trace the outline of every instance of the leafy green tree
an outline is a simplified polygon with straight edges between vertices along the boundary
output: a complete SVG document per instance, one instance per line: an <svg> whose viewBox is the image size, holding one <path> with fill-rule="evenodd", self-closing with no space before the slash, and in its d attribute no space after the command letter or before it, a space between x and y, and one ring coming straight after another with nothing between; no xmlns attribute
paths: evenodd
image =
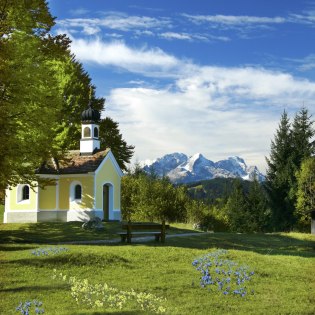
<svg viewBox="0 0 315 315"><path fill-rule="evenodd" d="M291 125L287 114L284 110L277 130L274 139L271 143L271 148L270 157L266 158L268 169L267 167L266 186L271 203L272 211L271 223L274 230L290 230L293 226L295 221L293 216L294 208L294 204L289 196L290 190L294 181L294 166L292 152L293 152L292 141L292 135L290 129Z"/></svg>
<svg viewBox="0 0 315 315"><path fill-rule="evenodd" d="M9 185L14 185L22 180L30 184L37 180L34 171L44 161L52 156L59 157L68 149L77 149L79 144L81 121L80 113L87 107L90 98L94 108L103 111L105 99L95 97L95 89L88 74L84 71L82 64L75 60L75 56L71 54L69 47L70 41L66 35L51 36L49 32L54 23L54 19L49 12L47 4L44 0L30 0L26 1L14 0L0 0L0 124L2 132L0 134L0 190ZM126 144L116 127L117 136L111 145L113 151L117 151L120 165L125 169L125 163L132 157L133 147ZM89 95L92 87L92 95Z"/></svg>
<svg viewBox="0 0 315 315"><path fill-rule="evenodd" d="M158 179L142 172L125 175L122 181L122 212L124 220L143 221L158 221L165 220L169 222L173 222L178 221L183 223L186 219L186 207L188 198L185 187L174 187L167 178Z"/></svg>
<svg viewBox="0 0 315 315"><path fill-rule="evenodd" d="M315 156L310 158L303 161L300 170L296 174L298 186L297 193L297 201L295 214L297 218L299 228L305 231L309 230L310 226L310 219L311 215L310 212L315 210Z"/></svg>
<svg viewBox="0 0 315 315"><path fill-rule="evenodd" d="M101 147L110 147L121 169L127 171L127 164L129 164L132 157L134 153L134 145L128 145L126 141L122 137L122 135L119 130L119 124L109 117L105 117L107 118L100 120L100 135Z"/></svg>
<svg viewBox="0 0 315 315"><path fill-rule="evenodd" d="M54 136L54 124L58 115L58 111L62 105L62 99L58 91L54 73L49 64L50 58L43 53L45 36L54 23L45 2L33 0L27 1L9 0L0 2L0 74L1 78L0 87L0 124L2 132L0 134L0 188L4 188L9 184L15 184L20 178L31 183L35 178L31 171L40 165L42 161L53 153L58 154L57 146L48 146Z"/></svg>

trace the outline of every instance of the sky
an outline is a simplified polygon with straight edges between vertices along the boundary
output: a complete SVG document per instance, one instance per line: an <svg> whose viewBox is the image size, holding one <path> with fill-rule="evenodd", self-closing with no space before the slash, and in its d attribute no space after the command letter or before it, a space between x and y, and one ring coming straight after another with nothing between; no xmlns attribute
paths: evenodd
<svg viewBox="0 0 315 315"><path fill-rule="evenodd" d="M265 156L269 155L272 142L282 114L285 109L291 118L304 106L315 116L315 0L166 0L49 0L48 4L56 23L52 31L55 35L66 33L72 41L71 50L89 74L96 89L96 96L107 98L103 117L109 116L119 123L119 128L128 144L135 144L135 154L132 162L154 159L173 152L179 152L191 155L199 152L209 159L216 161L232 156L240 156L250 165L256 165L264 173L266 168Z"/></svg>

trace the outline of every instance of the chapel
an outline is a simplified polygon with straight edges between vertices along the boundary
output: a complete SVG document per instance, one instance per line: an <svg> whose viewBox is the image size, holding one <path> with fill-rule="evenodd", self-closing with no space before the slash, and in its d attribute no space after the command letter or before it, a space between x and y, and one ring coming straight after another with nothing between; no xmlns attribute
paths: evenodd
<svg viewBox="0 0 315 315"><path fill-rule="evenodd" d="M113 154L110 149L100 149L99 128L100 113L89 104L88 108L81 113L81 129L80 150L69 151L62 159L51 158L40 166L36 171L38 178L49 180L49 184L43 188L35 182L33 186L23 183L6 189L4 223L15 223L61 221L86 221L97 216L103 220L121 220L120 200L122 172Z"/></svg>

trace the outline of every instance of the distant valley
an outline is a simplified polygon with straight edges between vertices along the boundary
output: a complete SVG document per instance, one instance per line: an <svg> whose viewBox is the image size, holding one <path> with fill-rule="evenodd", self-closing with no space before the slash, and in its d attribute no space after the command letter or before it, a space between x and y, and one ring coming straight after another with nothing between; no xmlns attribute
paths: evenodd
<svg viewBox="0 0 315 315"><path fill-rule="evenodd" d="M256 166L248 166L242 158L237 156L229 157L226 159L214 162L204 157L201 153L197 153L189 157L185 154L181 153L171 153L152 161L143 161L139 163L142 169L148 173L153 172L159 177L168 176L172 182L178 184L183 184L212 179L217 178L241 178L245 180L254 180L255 176L260 183L265 179L264 175L260 172Z"/></svg>

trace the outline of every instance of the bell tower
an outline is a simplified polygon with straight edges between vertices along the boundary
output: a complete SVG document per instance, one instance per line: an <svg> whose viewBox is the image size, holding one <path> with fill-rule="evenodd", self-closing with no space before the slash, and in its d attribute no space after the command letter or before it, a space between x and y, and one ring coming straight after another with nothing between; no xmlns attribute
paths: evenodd
<svg viewBox="0 0 315 315"><path fill-rule="evenodd" d="M100 119L100 114L98 110L92 108L91 100L87 109L82 112L81 117L82 124L81 127L80 153L80 155L92 155L96 151L100 149L99 130L99 125L98 123Z"/></svg>

